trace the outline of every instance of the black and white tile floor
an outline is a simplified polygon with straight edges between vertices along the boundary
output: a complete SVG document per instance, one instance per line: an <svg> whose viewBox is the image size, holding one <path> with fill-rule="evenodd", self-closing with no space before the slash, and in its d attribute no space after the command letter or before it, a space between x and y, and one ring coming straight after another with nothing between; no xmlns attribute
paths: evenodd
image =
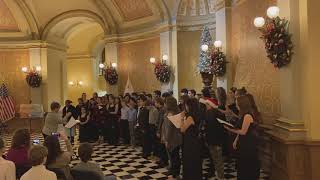
<svg viewBox="0 0 320 180"><path fill-rule="evenodd" d="M168 171L166 167L162 167L157 164L154 160L150 160L142 158L141 148L134 148L130 146L123 145L113 146L106 144L94 145L94 152L92 160L98 163L106 176L110 176L111 175L115 176L120 180L124 179L133 180L138 180L155 179L162 180L169 179L167 175ZM228 180L236 180L235 160L231 160L226 162L225 163L225 178ZM203 164L203 169L204 179L209 180L215 180L215 177L209 177L209 161L205 160ZM7 148L11 145L11 135L5 135L4 138L6 140ZM268 180L268 173L261 171L260 180ZM38 138L43 143L43 138L41 134L32 134L32 139ZM76 154L71 163L72 167L80 161ZM74 146L74 151L77 152L78 144L77 142ZM65 146L62 142L62 147L65 148Z"/></svg>

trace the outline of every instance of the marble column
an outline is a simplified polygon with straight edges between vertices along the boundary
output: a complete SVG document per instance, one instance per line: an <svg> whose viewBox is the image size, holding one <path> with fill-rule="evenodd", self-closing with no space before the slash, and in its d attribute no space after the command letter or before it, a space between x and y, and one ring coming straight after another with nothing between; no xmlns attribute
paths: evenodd
<svg viewBox="0 0 320 180"><path fill-rule="evenodd" d="M45 111L50 110L50 106L51 102L55 101L61 103L59 104L64 104L64 100L66 99L67 87L67 73L65 61L66 61L66 48L59 48L53 45L47 45L41 48L41 62L43 82L42 85L42 102Z"/></svg>
<svg viewBox="0 0 320 180"><path fill-rule="evenodd" d="M167 63L171 66L172 73L171 76L170 82L165 84L161 84L161 91L164 92L168 92L169 90L173 91L175 99L179 97L178 74L178 66L177 47L177 32L176 28L172 28L174 29L164 32L160 33L160 52L162 57L165 53L169 58Z"/></svg>
<svg viewBox="0 0 320 180"><path fill-rule="evenodd" d="M231 0L216 0L215 4L216 12L216 40L218 40L222 41L222 51L225 53L227 60L230 59L231 41L230 43L231 35ZM225 76L217 78L217 87L222 87L226 89L227 90L232 87L233 84L232 79L231 63L227 64L227 71L225 75Z"/></svg>
<svg viewBox="0 0 320 180"><path fill-rule="evenodd" d="M41 66L41 49L40 47L36 47L34 48L29 48L30 67L30 69L34 68L38 66ZM35 88L30 88L31 98L31 103L34 104L42 104L42 85L39 86L41 87Z"/></svg>
<svg viewBox="0 0 320 180"><path fill-rule="evenodd" d="M275 133L279 136L285 139L292 140L304 139L305 137L306 131L302 117L302 104L301 100L302 96L302 90L303 88L301 82L303 81L302 77L301 64L301 60L304 59L304 54L302 50L302 46L303 40L301 37L303 37L303 28L299 18L303 16L303 13L300 8L299 2L294 0L278 0L277 5L280 9L280 16L290 20L290 31L293 35L292 40L294 44L294 54L291 62L288 66L284 67L279 70L280 74L280 93L281 113L281 117L276 121L275 125Z"/></svg>
<svg viewBox="0 0 320 180"><path fill-rule="evenodd" d="M117 63L118 66L118 57L119 59L118 53L119 49L118 48L119 44L117 42L113 42L111 43L107 43L105 46L105 56L107 65L110 65L112 63ZM106 81L106 90L108 94L119 95L119 92L118 83L114 85L109 85Z"/></svg>

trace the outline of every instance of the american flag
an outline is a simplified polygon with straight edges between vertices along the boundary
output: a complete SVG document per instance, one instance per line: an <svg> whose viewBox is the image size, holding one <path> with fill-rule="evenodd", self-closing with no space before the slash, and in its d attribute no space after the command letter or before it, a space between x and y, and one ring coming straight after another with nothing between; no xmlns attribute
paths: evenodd
<svg viewBox="0 0 320 180"><path fill-rule="evenodd" d="M5 84L3 83L0 88L0 122L4 122L9 120L15 117L15 109L12 97L8 95L8 90Z"/></svg>

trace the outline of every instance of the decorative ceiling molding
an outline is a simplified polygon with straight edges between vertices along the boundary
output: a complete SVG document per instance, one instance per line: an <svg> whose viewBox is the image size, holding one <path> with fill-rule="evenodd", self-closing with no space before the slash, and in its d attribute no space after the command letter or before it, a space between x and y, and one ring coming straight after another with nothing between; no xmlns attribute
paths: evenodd
<svg viewBox="0 0 320 180"><path fill-rule="evenodd" d="M28 8L24 2L25 1L19 0L14 0L16 1L10 0L2 0L3 3L7 6L16 22L18 26L18 30L15 32L11 32L13 33L6 32L4 33L0 32L0 39L3 40L10 40L8 39L17 40L24 40L39 39L39 32L36 20L35 20L33 15Z"/></svg>
<svg viewBox="0 0 320 180"><path fill-rule="evenodd" d="M112 0L115 5L120 13L125 22L126 21L131 21L147 17L155 15L153 13L153 12L146 1L147 0L133 0L135 1L129 0Z"/></svg>
<svg viewBox="0 0 320 180"><path fill-rule="evenodd" d="M48 48L60 51L62 51L66 52L67 47L62 44L52 43L46 42L39 40L31 40L23 41L19 40L17 41L13 41L9 40L11 41L0 41L0 49L20 49L37 48Z"/></svg>
<svg viewBox="0 0 320 180"><path fill-rule="evenodd" d="M75 19L79 18L77 19L80 21L84 19L89 19L93 22L91 23L96 23L100 24L101 27L105 33L106 35L106 32L109 32L104 22L102 17L101 17L95 13L87 10L71 10L73 11L68 11L58 15L49 21L45 27L44 28L41 34L41 38L42 40L46 40L48 39L50 35L50 31L58 24L64 21L65 20L74 18Z"/></svg>
<svg viewBox="0 0 320 180"><path fill-rule="evenodd" d="M230 7L231 7L232 3L232 0L215 0L215 10L217 11L223 8Z"/></svg>
<svg viewBox="0 0 320 180"><path fill-rule="evenodd" d="M118 31L119 27L114 17L111 12L110 8L102 1L104 0L93 0L93 1L97 7L101 12L103 14L104 14L105 23L107 24L109 30L109 34L116 34Z"/></svg>
<svg viewBox="0 0 320 180"><path fill-rule="evenodd" d="M11 13L11 12L7 6L4 2L3 0L0 0L0 32L3 31L11 31L16 32L20 31L17 23L15 19Z"/></svg>

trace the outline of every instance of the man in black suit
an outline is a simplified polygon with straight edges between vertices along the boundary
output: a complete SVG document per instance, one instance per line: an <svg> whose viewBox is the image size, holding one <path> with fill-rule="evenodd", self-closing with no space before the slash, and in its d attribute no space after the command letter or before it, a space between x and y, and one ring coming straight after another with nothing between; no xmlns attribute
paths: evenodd
<svg viewBox="0 0 320 180"><path fill-rule="evenodd" d="M147 99L144 95L140 95L138 99L138 103L139 107L137 115L137 120L138 124L137 125L141 130L143 135L142 140L143 153L143 157L146 158L150 156L151 155L152 145L152 139L150 134L149 115L149 110L145 107L146 105Z"/></svg>
<svg viewBox="0 0 320 180"><path fill-rule="evenodd" d="M68 115L70 117L67 119L67 123L71 118L72 116L75 119L77 119L78 116L76 108L72 105L72 101L70 100L66 100L65 103L65 107L63 109L62 116L63 118ZM74 143L75 129L75 127L71 127L73 128L66 128L66 130L68 137L69 138L71 143Z"/></svg>

